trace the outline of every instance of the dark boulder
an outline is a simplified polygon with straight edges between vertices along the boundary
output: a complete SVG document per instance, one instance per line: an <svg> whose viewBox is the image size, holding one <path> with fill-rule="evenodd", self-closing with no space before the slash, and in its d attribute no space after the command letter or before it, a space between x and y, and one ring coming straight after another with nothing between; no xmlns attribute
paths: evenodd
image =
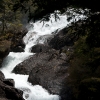
<svg viewBox="0 0 100 100"><path fill-rule="evenodd" d="M22 94L23 96L23 92L22 91L15 88L11 86L7 85L2 81L0 81L0 98L3 98L13 100L24 100Z"/></svg>
<svg viewBox="0 0 100 100"><path fill-rule="evenodd" d="M23 46L17 46L13 48L13 52L24 52L24 48L21 47Z"/></svg>
<svg viewBox="0 0 100 100"><path fill-rule="evenodd" d="M47 89L51 94L57 94L61 96L61 100L71 100L72 95L71 95L72 93L69 87L67 87L67 83L68 73L67 71L69 66L68 60L69 62L69 56L67 57L65 53L58 53L60 52L53 49L50 49L50 50L46 52L42 52L34 55L34 56L29 59L27 63L24 63L24 67L26 65L27 68L31 66L33 68L30 71L28 81L34 85L40 85ZM27 67L28 62L30 62L30 63ZM70 53L69 55L71 56ZM33 65L32 63L33 61ZM20 69L20 66L19 67Z"/></svg>
<svg viewBox="0 0 100 100"><path fill-rule="evenodd" d="M61 96L62 99L63 97L63 100L64 100L69 97L70 99L68 92L69 94L70 89L69 91L68 87L66 87L66 89L65 90L65 86L67 86L66 84L67 84L66 82L68 75L67 70L69 66L68 62L66 61L68 60L66 54L64 53L59 54L59 51L54 50L52 49L45 53L40 53L35 55L35 57L33 57L33 61L35 58L35 64L32 66L34 66L29 75L28 81L32 83L33 85L37 85L37 84L42 86L47 89L50 93L55 94L57 94ZM63 95L62 93L63 90Z"/></svg>
<svg viewBox="0 0 100 100"><path fill-rule="evenodd" d="M77 22L72 25L73 26L66 27L58 32L57 35L53 36L55 37L51 39L48 44L53 48L58 50L65 46L73 46L75 41L77 41L79 38L80 34L82 34L82 27L80 26L84 25L81 23L83 23L81 20Z"/></svg>
<svg viewBox="0 0 100 100"><path fill-rule="evenodd" d="M31 52L35 53L44 52L49 51L47 50L51 49L51 47L47 45L41 44L36 44L38 45L34 45L31 49Z"/></svg>
<svg viewBox="0 0 100 100"><path fill-rule="evenodd" d="M50 62L51 60L55 58L56 60L57 57L55 56L59 56L61 60L62 58L62 61L66 61L64 60L67 59L66 54L63 55L58 53L60 52L53 49L51 49L48 51L39 53L32 56L21 63L16 66L12 72L16 73L17 74L29 74L32 69L33 68L38 65L38 64L43 65L49 62L52 66L54 63L54 66L56 62L55 61L51 63ZM60 64L60 61L59 62Z"/></svg>
<svg viewBox="0 0 100 100"><path fill-rule="evenodd" d="M44 45L48 45L48 43L52 40L50 39L54 38L54 34L49 34L41 36L36 40L37 44L42 43L46 44Z"/></svg>
<svg viewBox="0 0 100 100"><path fill-rule="evenodd" d="M17 65L16 66L13 70L12 72L18 74L25 74L25 75L29 74L32 69L34 66L34 61L31 56L29 59L27 59L21 63Z"/></svg>
<svg viewBox="0 0 100 100"><path fill-rule="evenodd" d="M13 79L7 79L3 80L3 83L8 84L6 85L13 86L14 88L15 84L15 83Z"/></svg>
<svg viewBox="0 0 100 100"><path fill-rule="evenodd" d="M5 79L4 75L0 70L0 100L24 100L23 97L23 92L22 91L15 88L14 86L15 84L14 85L14 80L12 79Z"/></svg>
<svg viewBox="0 0 100 100"><path fill-rule="evenodd" d="M32 83L33 85L37 85L37 84L42 86L47 89L50 93L55 94L60 94L60 93L62 89L64 84L63 85L63 81L66 79L67 81L68 72L67 74L67 69L68 65L67 64L63 62L62 64L58 64L58 66L56 63L54 67L52 64L52 66L48 64L46 65L39 65L39 64L35 67L33 68L29 75L29 77L28 81ZM58 63L56 60L54 61Z"/></svg>
<svg viewBox="0 0 100 100"><path fill-rule="evenodd" d="M22 29L18 29L14 35L11 41L12 41L11 44L11 48L10 46L11 51L16 52L24 52L25 44L23 40L23 38L26 34L28 31L26 28L20 28Z"/></svg>
<svg viewBox="0 0 100 100"><path fill-rule="evenodd" d="M67 34L68 32L66 28L62 29L64 30L59 31L57 35L54 35L56 36L52 39L51 40L49 43L50 46L55 49L60 49L65 46L67 45L68 46L72 46L74 43L74 38L75 38L73 34Z"/></svg>
<svg viewBox="0 0 100 100"><path fill-rule="evenodd" d="M65 53L58 53L60 52L53 49L51 49L45 52L38 53L32 56L28 59L21 63L22 64L17 65L13 71L14 72L18 74L20 73L21 74L29 74L29 76L28 81L30 82L34 85L40 85L47 89L50 93L55 94L56 94L60 95L63 99L68 98L69 95L66 97L67 92L68 92L69 92L67 86L65 90L65 88L64 88L66 83L65 80L67 80L68 75L67 70L69 66L68 61L67 63L68 59ZM67 88L67 90L66 92L66 90ZM61 94L62 93L64 94Z"/></svg>
<svg viewBox="0 0 100 100"><path fill-rule="evenodd" d="M5 77L3 73L0 71L0 80L3 81Z"/></svg>
<svg viewBox="0 0 100 100"><path fill-rule="evenodd" d="M60 94L65 85L64 81L67 80L68 72L67 74L67 69L69 65L66 61L67 61L67 59L66 54L62 53L64 54L59 54L59 51L57 51L53 49L51 50L50 50L47 52L43 52L36 54L27 61L32 63L28 65L29 64L24 63L24 67L25 65L27 66L27 69L30 65L32 68L30 71L32 72L29 73L29 77L28 81L32 83L34 85L38 84L42 86L47 89L50 93L55 94L61 95ZM65 94L62 94L65 96L66 95L66 92L64 92Z"/></svg>

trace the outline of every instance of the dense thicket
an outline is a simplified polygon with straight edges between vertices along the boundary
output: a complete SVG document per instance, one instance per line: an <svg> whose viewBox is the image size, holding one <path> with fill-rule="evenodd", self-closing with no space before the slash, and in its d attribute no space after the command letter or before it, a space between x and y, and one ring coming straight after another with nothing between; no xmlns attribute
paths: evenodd
<svg viewBox="0 0 100 100"><path fill-rule="evenodd" d="M15 30L15 26L19 26L19 23L21 26L21 22L20 24L21 21L21 17L22 15L20 11L21 10L17 10L15 13L12 9L13 9L13 4L14 6L15 2L14 0L0 0L0 33L7 33L8 29L10 32L10 30L14 31Z"/></svg>
<svg viewBox="0 0 100 100"><path fill-rule="evenodd" d="M48 15L46 18L50 17L49 16L48 14L49 14L55 11L56 10L61 10L59 11L64 12L69 6L76 7L80 7L84 9L89 8L87 9L91 9L92 12L95 12L100 11L99 2L100 1L95 0L97 1L89 0L16 0L16 2L14 6L14 11L15 11L19 8L20 8L26 12L28 11L29 13L29 19L35 18L35 19L45 16L43 15ZM33 12L32 6L33 7L35 8Z"/></svg>
<svg viewBox="0 0 100 100"><path fill-rule="evenodd" d="M75 50L73 56L70 60L69 75L70 73L68 81L70 86L73 91L73 94L76 100L96 100L100 99L100 95L99 97L100 91L100 26L100 14L95 14L97 15L93 15L90 17L85 21L85 25L81 27L83 29L79 32L82 33L84 33L83 35L81 34L81 36L77 42L75 42L75 46L74 44Z"/></svg>

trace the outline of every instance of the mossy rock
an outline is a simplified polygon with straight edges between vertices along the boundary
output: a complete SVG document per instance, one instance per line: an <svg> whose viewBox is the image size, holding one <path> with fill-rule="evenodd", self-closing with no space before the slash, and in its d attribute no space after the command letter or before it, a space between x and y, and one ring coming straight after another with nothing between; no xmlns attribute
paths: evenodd
<svg viewBox="0 0 100 100"><path fill-rule="evenodd" d="M0 37L0 41L7 40L11 40L13 36L13 34L8 32L9 33L1 34Z"/></svg>
<svg viewBox="0 0 100 100"><path fill-rule="evenodd" d="M0 41L0 58L2 59L6 56L8 55L11 43L10 41L4 40L2 41Z"/></svg>

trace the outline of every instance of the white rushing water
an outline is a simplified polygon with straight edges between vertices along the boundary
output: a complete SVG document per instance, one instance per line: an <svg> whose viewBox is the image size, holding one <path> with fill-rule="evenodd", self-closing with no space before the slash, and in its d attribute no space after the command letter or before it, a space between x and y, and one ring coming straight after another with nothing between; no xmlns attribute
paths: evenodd
<svg viewBox="0 0 100 100"><path fill-rule="evenodd" d="M29 30L25 37L23 39L26 45L25 50L25 52L20 53L20 52L18 53L10 52L8 56L4 59L2 67L0 70L4 73L5 77L6 78L10 78L14 79L15 83L15 87L22 90L24 94L23 93L23 98L24 96L25 100L58 100L61 98L57 95L53 95L48 93L49 92L41 87L43 86L36 85L34 86L30 84L32 83L27 82L28 76L29 75L24 75L16 74L12 73L12 71L16 65L22 62L26 59L31 55L33 55L33 53L30 53L30 48L34 45L38 43L42 43L44 42L44 39L40 39L39 41L39 37L46 35L52 35L50 34L58 29L61 29L65 27L66 26L71 23L72 19L69 23L66 19L68 18L66 18L66 14L59 15L58 14L59 18L56 22L54 16L55 15L51 14L51 17L49 21L44 23L44 24L43 26L43 22L37 21L36 23L32 23L31 21L30 26L31 26L30 28L28 27ZM82 15L78 15L80 14L72 13L76 15L76 18L78 21L79 17L81 18L85 17ZM37 41L38 39L38 42Z"/></svg>

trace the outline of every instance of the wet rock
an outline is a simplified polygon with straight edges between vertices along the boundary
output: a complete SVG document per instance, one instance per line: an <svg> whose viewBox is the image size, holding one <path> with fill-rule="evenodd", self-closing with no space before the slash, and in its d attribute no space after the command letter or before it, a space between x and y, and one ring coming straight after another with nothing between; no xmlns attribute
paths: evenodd
<svg viewBox="0 0 100 100"><path fill-rule="evenodd" d="M15 88L14 85L14 80L12 79L3 79L5 78L3 73L0 71L0 100L24 100L23 97L23 92L22 91Z"/></svg>
<svg viewBox="0 0 100 100"><path fill-rule="evenodd" d="M8 85L7 85L1 81L0 82L0 98L4 98L7 99L5 98L12 100L24 100L22 96L23 94L23 92L15 88Z"/></svg>
<svg viewBox="0 0 100 100"><path fill-rule="evenodd" d="M59 49L67 45L70 46L74 44L72 43L74 43L72 39L75 37L71 35L67 36L66 34L67 34L66 28L64 29L59 32L58 33L52 40L51 38L51 41L49 43L50 46L56 49Z"/></svg>
<svg viewBox="0 0 100 100"><path fill-rule="evenodd" d="M41 43L47 45L48 45L48 43L52 40L50 39L54 38L54 34L50 34L52 35L49 34L48 35L44 35L39 37L36 42L37 42L37 44Z"/></svg>
<svg viewBox="0 0 100 100"><path fill-rule="evenodd" d="M66 61L67 57L64 56L67 56L63 53L64 54L59 54L59 52L55 50L52 49L45 53L40 53L35 55L35 57L33 57L33 61L35 58L35 64L34 64L32 69L30 73L29 72L29 76L28 81L32 83L33 85L37 85L37 84L42 86L47 89L50 93L55 94L61 95L60 94L65 85L64 81L67 80L68 72L67 74L67 69L69 66L69 65ZM66 95L66 91L63 95L65 96Z"/></svg>
<svg viewBox="0 0 100 100"><path fill-rule="evenodd" d="M68 65L65 63L66 64L62 63L64 64L56 66L51 66L47 65L46 67L46 65L42 66L44 65L39 65L39 64L35 67L33 68L29 75L29 77L28 81L32 83L34 85L40 85L47 89L50 93L54 94L58 94L59 95L62 89L63 85L63 81L68 78L66 77L68 76L67 73L67 69Z"/></svg>
<svg viewBox="0 0 100 100"><path fill-rule="evenodd" d="M18 65L17 66L13 71L13 72L18 73L25 74L29 74L29 78L28 81L32 83L34 85L36 85L37 84L42 86L47 89L50 93L55 94L59 94L60 96L60 92L62 91L62 89L65 85L63 81L67 80L68 73L67 72L67 68L69 67L69 63L68 65L66 58L67 60L67 56L64 53L60 54L59 51L53 50L55 49L50 49L49 51L38 53L34 55L20 64ZM64 95L66 95L65 93Z"/></svg>
<svg viewBox="0 0 100 100"><path fill-rule="evenodd" d="M51 49L48 51L39 53L32 56L28 59L21 63L16 66L12 72L19 74L29 74L33 67L34 68L36 66L38 65L36 64L44 65L42 64L50 63L52 66L53 64L56 65L54 64L58 62L59 64L61 59L61 61L64 61L67 59L62 59L62 55L59 54L59 51L53 50L55 49ZM53 63L53 60L51 64L50 61L55 58L56 61L58 56L60 59L60 60L56 62L55 60Z"/></svg>
<svg viewBox="0 0 100 100"><path fill-rule="evenodd" d="M10 48L12 52L23 52L25 47L25 42L24 44L23 38L26 34L28 31L26 28L22 28L18 30L17 30L13 37L11 41L13 41L11 43L11 47Z"/></svg>
<svg viewBox="0 0 100 100"><path fill-rule="evenodd" d="M67 58L66 54L62 53L60 55L59 51L53 50L55 49L51 49L45 52L41 52L36 54L32 56L28 59L21 63L22 64L17 65L13 71L14 72L18 74L20 73L21 74L29 74L29 78L28 81L32 83L34 85L40 85L47 89L50 93L55 94L56 94L60 95L64 98L66 94L66 92L63 92L65 94L61 95L61 92L63 88L63 91L66 91L64 90L65 82L63 81L67 80L68 72L67 74L67 69L69 66L69 64L67 62Z"/></svg>
<svg viewBox="0 0 100 100"><path fill-rule="evenodd" d="M0 80L3 81L5 77L3 73L0 71Z"/></svg>
<svg viewBox="0 0 100 100"><path fill-rule="evenodd" d="M2 81L4 82L4 83L10 86L13 86L14 88L15 84L15 83L13 79L6 79Z"/></svg>
<svg viewBox="0 0 100 100"><path fill-rule="evenodd" d="M30 58L17 65L16 66L13 70L12 73L21 74L23 74L28 75L31 70L32 69L34 64L33 65L34 61L31 61L34 59Z"/></svg>
<svg viewBox="0 0 100 100"><path fill-rule="evenodd" d="M48 43L51 47L58 50L65 46L73 46L75 41L77 41L79 38L80 34L83 34L81 33L82 29L81 25L82 27L82 24L83 26L82 21L79 21L73 25L69 27L66 27L58 32L54 37L54 38L51 39Z"/></svg>
<svg viewBox="0 0 100 100"><path fill-rule="evenodd" d="M35 53L44 52L49 51L47 50L51 49L51 47L47 45L41 44L36 44L38 45L34 45L31 50L31 52Z"/></svg>
<svg viewBox="0 0 100 100"><path fill-rule="evenodd" d="M23 38L16 40L11 43L10 51L13 52L24 52L25 44L23 40L22 41Z"/></svg>
<svg viewBox="0 0 100 100"><path fill-rule="evenodd" d="M24 48L21 47L23 46L15 46L17 47L13 48L13 52L24 52Z"/></svg>

